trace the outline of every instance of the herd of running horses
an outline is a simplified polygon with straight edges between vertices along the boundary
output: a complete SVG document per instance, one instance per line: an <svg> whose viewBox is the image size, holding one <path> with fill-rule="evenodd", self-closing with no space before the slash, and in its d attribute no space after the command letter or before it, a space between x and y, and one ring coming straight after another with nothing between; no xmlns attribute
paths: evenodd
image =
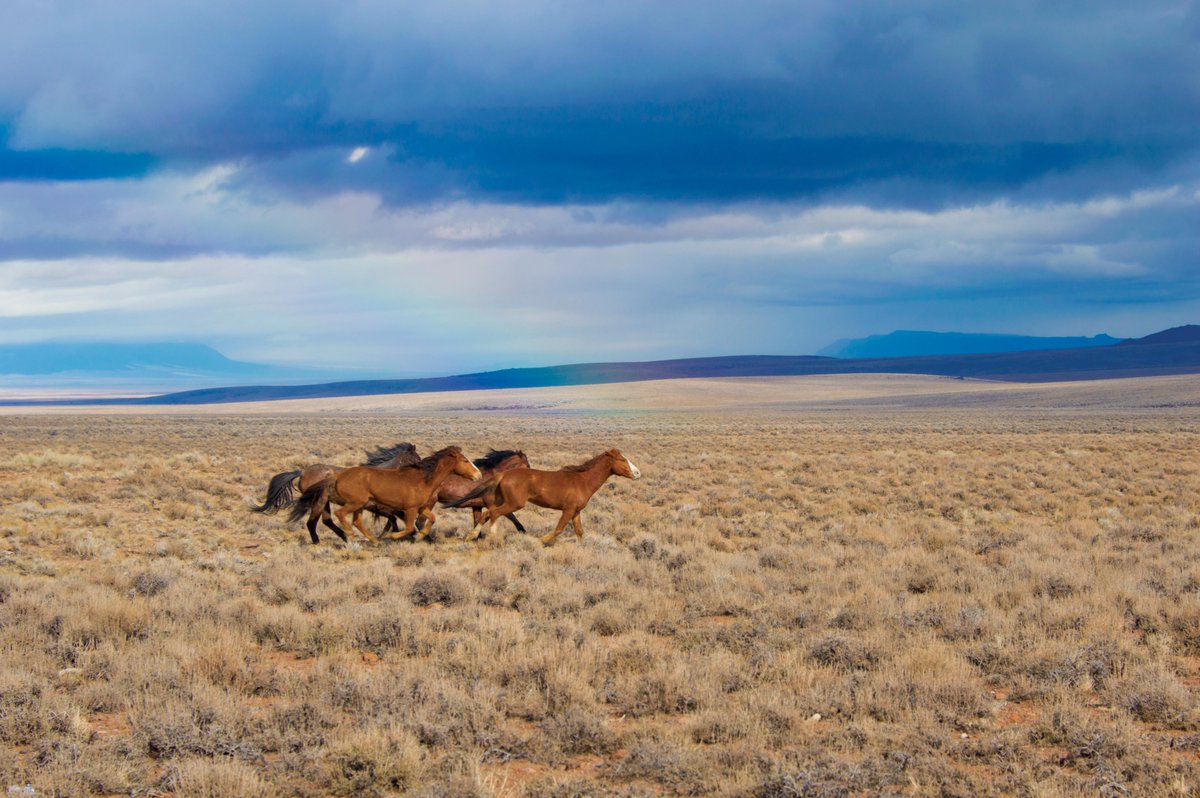
<svg viewBox="0 0 1200 798"><path fill-rule="evenodd" d="M555 529L541 538L543 545L550 545L571 522L578 537L584 533L580 514L590 499L611 475L639 479L641 471L615 447L579 464L554 471L533 469L524 453L517 450L492 450L484 457L469 461L458 446L449 446L422 458L410 442L374 451L363 465L343 468L322 463L275 475L270 481L264 504L250 503L256 512L271 513L290 508L290 521L305 519L312 543L320 543L317 527L319 520L348 543L345 528L352 526L374 544L379 540L362 520L364 511L387 519L382 537L427 539L436 519L434 505L472 509L474 525L466 540L477 539L485 527L492 533L500 517L508 517L520 533L526 531L514 513L530 503L562 512ZM402 517L406 528L401 532L398 521Z"/></svg>

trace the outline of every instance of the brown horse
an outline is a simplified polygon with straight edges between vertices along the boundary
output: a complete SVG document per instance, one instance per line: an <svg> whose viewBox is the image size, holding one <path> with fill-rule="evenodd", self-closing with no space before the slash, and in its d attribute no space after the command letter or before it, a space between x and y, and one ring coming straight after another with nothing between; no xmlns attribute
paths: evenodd
<svg viewBox="0 0 1200 798"><path fill-rule="evenodd" d="M301 494L313 486L338 474L342 467L318 463L299 470L279 473L270 479L265 502L258 506L248 499L251 509L260 513L273 514L294 504L296 488ZM414 464L421 459L412 443L403 442L390 447L381 447L372 452L367 452L368 459L361 465L379 468L396 468Z"/></svg>
<svg viewBox="0 0 1200 798"><path fill-rule="evenodd" d="M554 530L540 539L544 546L552 544L569 522L573 524L577 537L581 537L583 533L580 514L592 496L610 476L616 475L634 479L641 478L640 470L617 449L611 449L579 465L567 467L557 471L517 468L503 473L480 486L450 506L460 506L480 496L488 507L483 520L477 523L467 539L472 540L478 537L484 525L489 525L489 533L493 531L499 518L522 508L530 502L542 507L559 510L562 514Z"/></svg>
<svg viewBox="0 0 1200 798"><path fill-rule="evenodd" d="M485 505L482 496L455 504L480 484L461 477L456 474L451 474L442 485L438 495L438 501L444 507L466 507L472 509L473 525L479 523ZM483 480L487 480L501 473L516 468L529 468L530 464L526 455L520 450L497 450L491 449L486 456L473 460L474 465L481 471ZM509 513L507 517L518 531L524 533L525 529L514 513ZM395 516L391 516L383 532L397 532L398 528Z"/></svg>
<svg viewBox="0 0 1200 798"><path fill-rule="evenodd" d="M420 538L427 537L436 519L432 509L441 485L452 472L475 481L483 475L465 456L457 446L449 446L423 459L415 465L393 470L385 470L361 466L344 469L333 478L312 487L296 503L291 518L297 521L307 510L309 533L314 533L318 516L323 519L344 537L342 532L328 520L329 503L341 505L335 514L344 527L355 526L372 544L379 541L362 522L362 512L372 505L394 512L404 511L407 527L402 534L392 533L389 538L402 538L415 533L417 519L422 516L426 522L419 534Z"/></svg>

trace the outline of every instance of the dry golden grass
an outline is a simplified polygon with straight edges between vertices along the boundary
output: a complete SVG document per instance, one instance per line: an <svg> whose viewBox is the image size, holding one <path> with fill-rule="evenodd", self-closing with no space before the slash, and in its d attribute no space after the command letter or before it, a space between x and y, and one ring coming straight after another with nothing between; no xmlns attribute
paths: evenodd
<svg viewBox="0 0 1200 798"><path fill-rule="evenodd" d="M294 416L7 416L0 426L0 786L33 784L37 795L552 796L728 795L749 798L872 795L1196 795L1200 781L1200 415L1193 411L809 410L788 414L471 414ZM586 510L587 535L546 549L501 522L504 538L465 544L469 513L443 510L436 544L341 545L331 533L311 547L303 529L247 511L243 496L260 497L271 474L312 461L356 463L364 448L400 440L482 453L489 447L523 447L536 466L556 468L617 445L644 470L642 481L611 480ZM532 533L546 532L556 514L528 509L520 514Z"/></svg>

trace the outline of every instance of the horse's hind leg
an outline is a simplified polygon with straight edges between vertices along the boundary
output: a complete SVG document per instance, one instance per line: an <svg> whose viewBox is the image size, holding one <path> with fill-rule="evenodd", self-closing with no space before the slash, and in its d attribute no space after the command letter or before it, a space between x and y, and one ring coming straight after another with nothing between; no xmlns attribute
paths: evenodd
<svg viewBox="0 0 1200 798"><path fill-rule="evenodd" d="M344 542L348 542L347 536L344 530L333 522L331 514L327 504L321 515L321 519L324 524L338 535ZM312 527L315 529L315 522Z"/></svg>
<svg viewBox="0 0 1200 798"><path fill-rule="evenodd" d="M512 523L518 532L523 533L527 531L518 519L514 512L506 513L506 516Z"/></svg>
<svg viewBox="0 0 1200 798"><path fill-rule="evenodd" d="M572 521L577 538L582 538L583 534L583 528L581 518L581 512L577 512Z"/></svg>
<svg viewBox="0 0 1200 798"><path fill-rule="evenodd" d="M306 525L310 534L311 543L315 545L319 544L320 540L317 530L318 519L329 513L329 504L326 496L322 495L312 505Z"/></svg>
<svg viewBox="0 0 1200 798"><path fill-rule="evenodd" d="M489 532L493 529L498 518L517 508L506 505L500 507L490 508L484 512L482 518L474 527L467 537L466 541L472 541L477 539L485 525L489 526Z"/></svg>
<svg viewBox="0 0 1200 798"><path fill-rule="evenodd" d="M466 537L467 541L475 540L480 536L483 526L489 524L499 511L497 503L505 504L507 499L503 496L501 484L497 484L493 490L485 492L481 497L483 505L482 511L473 510L473 516L474 524L471 531ZM510 508L506 513L519 508Z"/></svg>

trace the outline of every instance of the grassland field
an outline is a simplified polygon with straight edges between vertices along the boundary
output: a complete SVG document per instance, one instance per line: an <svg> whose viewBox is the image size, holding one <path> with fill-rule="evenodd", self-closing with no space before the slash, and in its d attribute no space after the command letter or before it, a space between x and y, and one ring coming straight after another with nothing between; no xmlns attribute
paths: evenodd
<svg viewBox="0 0 1200 798"><path fill-rule="evenodd" d="M32 787L33 795L557 797L614 796L1200 796L1200 381L1193 377L1028 387L874 377L567 389L146 412L10 411L0 417L0 789ZM558 513L530 508L518 513L532 534L519 535L502 519L499 535L468 544L469 512L440 510L433 543L342 544L330 533L314 547L301 526L249 512L245 497L261 499L270 475L313 462L359 463L365 449L408 439L425 452L453 442L475 457L492 448L523 448L535 467L560 468L617 446L643 470L641 481L611 479L584 512L587 534L544 549L534 537L551 529Z"/></svg>

